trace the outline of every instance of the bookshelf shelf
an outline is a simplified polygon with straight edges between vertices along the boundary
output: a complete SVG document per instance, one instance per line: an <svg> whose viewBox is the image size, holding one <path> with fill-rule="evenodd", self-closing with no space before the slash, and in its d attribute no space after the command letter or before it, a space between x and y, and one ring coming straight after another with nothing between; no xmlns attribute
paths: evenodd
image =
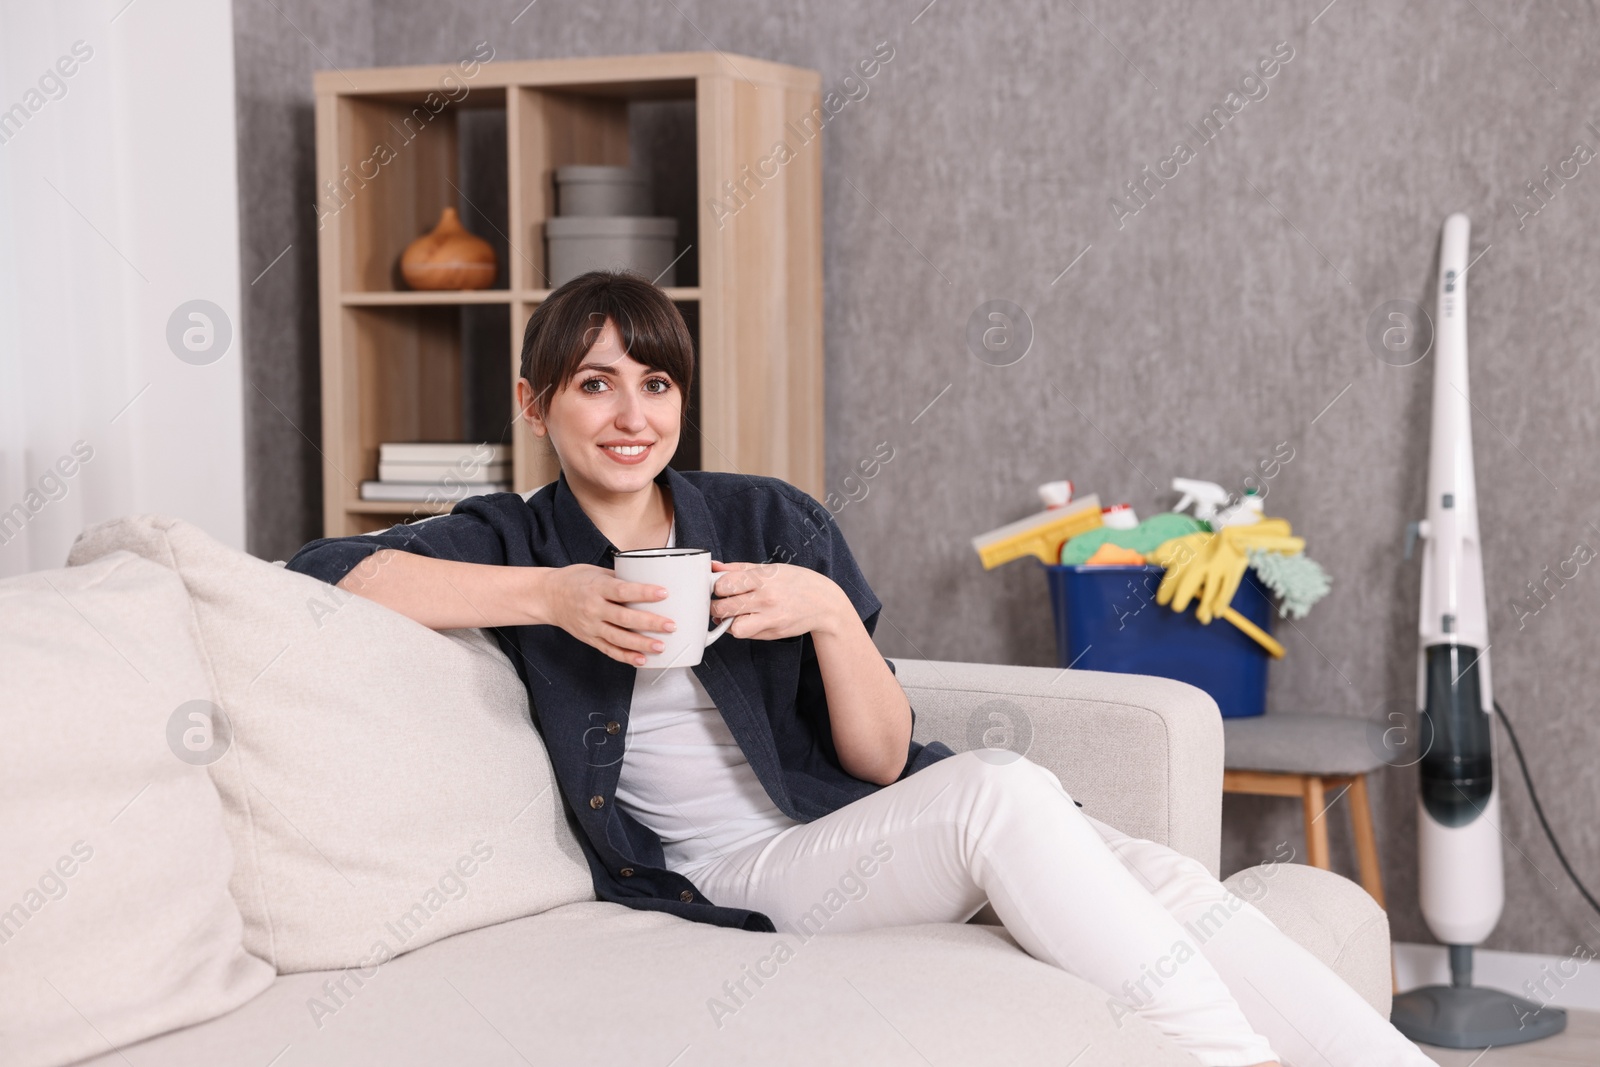
<svg viewBox="0 0 1600 1067"><path fill-rule="evenodd" d="M427 501L377 501L356 499L346 509L351 514L384 515L402 515L416 513L423 516L433 514L448 512L454 505L450 502L432 506Z"/></svg>
<svg viewBox="0 0 1600 1067"><path fill-rule="evenodd" d="M677 302L684 302L697 301L701 299L699 287L666 287L662 290L669 298ZM538 303L548 298L552 290L548 289L535 289L519 292L519 299L529 303Z"/></svg>
<svg viewBox="0 0 1600 1067"><path fill-rule="evenodd" d="M747 57L703 52L317 72L315 76L324 467L324 527L329 537L364 532L388 517L429 513L421 502L362 501L356 485L376 476L378 444L389 441L490 441L511 444L513 488L524 494L553 480L560 471L553 451L514 417L513 394L526 318L549 296L542 228L555 209L554 169L568 163L631 164L649 171L656 194L655 214L679 218L678 286L664 290L680 307L696 341L697 369L675 467L777 475L819 498L823 493L823 399L821 319L821 138L798 141L795 133L822 103L818 73ZM495 245L502 268L491 290L421 292L404 289L396 264L405 245L434 226L444 206L456 206L466 227ZM794 151L774 175L751 176L780 140ZM731 183L742 183L743 195L730 201Z"/></svg>
<svg viewBox="0 0 1600 1067"><path fill-rule="evenodd" d="M481 290L404 291L384 292L351 292L343 294L340 299L342 306L353 307L435 306L462 304L510 304L516 301L537 304L548 298L553 289L539 289L512 291L504 289ZM698 301L701 297L699 287L665 287L662 291L671 299L678 302Z"/></svg>
<svg viewBox="0 0 1600 1067"><path fill-rule="evenodd" d="M421 306L467 304L498 304L509 305L515 297L508 289L490 290L403 291L393 292L360 292L346 293L340 298L343 306L373 307L396 306Z"/></svg>

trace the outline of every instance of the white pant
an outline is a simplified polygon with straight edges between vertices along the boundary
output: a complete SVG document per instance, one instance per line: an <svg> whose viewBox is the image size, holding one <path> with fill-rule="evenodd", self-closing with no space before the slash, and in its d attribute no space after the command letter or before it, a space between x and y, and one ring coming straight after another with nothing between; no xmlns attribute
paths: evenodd
<svg viewBox="0 0 1600 1067"><path fill-rule="evenodd" d="M909 924L967 921L988 901L1008 931L1028 953L1108 991L1107 1010L1120 1022L1136 1013L1208 1066L1227 1067L1277 1060L1300 1067L1373 1067L1434 1064L1333 971L1281 931L1254 905L1229 891L1199 862L1163 845L1133 838L1082 813L1048 768L1000 750L978 750L949 757L810 823L799 825L683 872L715 904L751 908L767 914L779 928L815 929L817 904L846 885L866 889L825 920L827 933ZM864 880L863 856L876 869Z"/></svg>

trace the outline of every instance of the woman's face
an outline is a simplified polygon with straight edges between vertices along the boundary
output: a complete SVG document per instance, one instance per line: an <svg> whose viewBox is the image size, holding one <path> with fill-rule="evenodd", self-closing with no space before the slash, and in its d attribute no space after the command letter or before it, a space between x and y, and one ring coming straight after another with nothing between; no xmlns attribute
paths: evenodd
<svg viewBox="0 0 1600 1067"><path fill-rule="evenodd" d="M625 352L616 326L608 318L572 378L552 397L546 417L541 420L531 405L532 388L525 378L518 381L519 402L536 434L548 433L568 479L599 491L620 494L645 490L675 454L680 437L682 401L679 388L666 373L646 367Z"/></svg>

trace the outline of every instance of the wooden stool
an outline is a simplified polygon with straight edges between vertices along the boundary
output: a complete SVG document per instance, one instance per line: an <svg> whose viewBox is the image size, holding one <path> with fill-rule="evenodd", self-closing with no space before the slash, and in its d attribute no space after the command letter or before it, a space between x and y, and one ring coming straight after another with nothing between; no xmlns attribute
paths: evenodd
<svg viewBox="0 0 1600 1067"><path fill-rule="evenodd" d="M1331 871L1327 826L1321 815L1336 800L1341 789L1348 787L1360 882L1382 909L1387 910L1383 893L1375 836L1368 799L1365 775L1322 775L1241 770L1225 770L1223 792L1253 795L1297 797L1301 799L1306 828L1307 863Z"/></svg>
<svg viewBox="0 0 1600 1067"><path fill-rule="evenodd" d="M1225 743L1224 793L1292 797L1302 800L1308 864L1331 871L1325 812L1348 791L1360 884L1386 912L1381 873L1365 776L1387 762L1369 745L1366 720L1338 715L1271 712L1261 716L1224 719Z"/></svg>

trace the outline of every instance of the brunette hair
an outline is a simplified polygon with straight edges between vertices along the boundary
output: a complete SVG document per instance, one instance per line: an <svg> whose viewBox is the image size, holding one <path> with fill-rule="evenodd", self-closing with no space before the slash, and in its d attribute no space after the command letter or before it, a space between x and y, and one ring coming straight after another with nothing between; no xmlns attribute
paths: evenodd
<svg viewBox="0 0 1600 1067"><path fill-rule="evenodd" d="M558 287L534 310L525 328L519 373L533 386L535 408L542 419L547 415L551 398L567 384L608 319L614 323L625 351L636 361L665 373L681 391L682 405L686 410L694 369L694 343L680 312L664 292L642 276L629 271L589 271Z"/></svg>

